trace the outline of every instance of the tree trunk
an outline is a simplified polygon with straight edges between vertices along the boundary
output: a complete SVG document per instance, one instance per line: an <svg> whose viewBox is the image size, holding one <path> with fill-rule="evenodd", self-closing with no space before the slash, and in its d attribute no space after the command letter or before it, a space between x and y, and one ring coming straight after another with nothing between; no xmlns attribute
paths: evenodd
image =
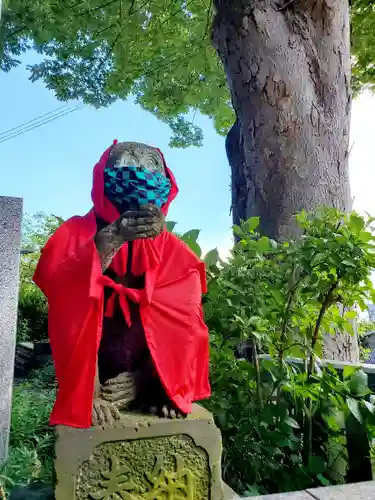
<svg viewBox="0 0 375 500"><path fill-rule="evenodd" d="M215 44L226 71L237 121L228 138L229 159L234 173L232 181L235 200L233 208L235 219L261 215L262 233L277 239L294 234L293 214L303 208L309 210L323 204L348 209L350 202L347 159L350 111L350 90L349 17L348 2L344 0L279 0L288 3L284 8L270 0L215 0L216 12L213 35Z"/></svg>
<svg viewBox="0 0 375 500"><path fill-rule="evenodd" d="M312 210L321 205L334 206L343 210L351 209L348 169L348 151L351 98L350 85L349 5L347 0L214 0L215 14L213 29L213 41L224 66L237 119L227 138L227 152L232 171L232 210L235 223L253 216L260 216L260 229L262 233L277 240L293 237L297 233L293 215L303 209ZM339 352L347 352L347 347L327 354L330 358ZM354 344L349 357L357 358ZM337 356L348 359L347 353Z"/></svg>

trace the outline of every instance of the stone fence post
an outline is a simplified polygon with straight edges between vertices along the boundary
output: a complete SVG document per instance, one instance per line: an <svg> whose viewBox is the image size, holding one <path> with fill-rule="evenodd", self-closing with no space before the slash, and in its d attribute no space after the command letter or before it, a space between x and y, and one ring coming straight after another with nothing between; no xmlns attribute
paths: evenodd
<svg viewBox="0 0 375 500"><path fill-rule="evenodd" d="M19 279L20 245L21 235L22 207L23 203L21 198L0 197L0 464L7 458L10 426L12 395L17 318Z"/></svg>

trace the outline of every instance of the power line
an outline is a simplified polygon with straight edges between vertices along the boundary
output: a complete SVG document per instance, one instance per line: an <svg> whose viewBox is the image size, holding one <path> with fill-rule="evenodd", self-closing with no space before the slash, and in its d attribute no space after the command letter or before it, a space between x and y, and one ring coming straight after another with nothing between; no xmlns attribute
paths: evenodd
<svg viewBox="0 0 375 500"><path fill-rule="evenodd" d="M25 124L22 125L16 128L20 129L14 132L4 137L0 138L0 144L18 136L22 135L27 132L35 129L41 126L51 122L61 117L71 113L75 111L84 107L84 103L76 106L58 114L50 117L46 120L35 123L26 128L22 128Z"/></svg>
<svg viewBox="0 0 375 500"><path fill-rule="evenodd" d="M50 117L48 119L37 122L27 127L23 127L28 123L23 124L16 128L17 130L13 132L0 138L0 144L25 133L39 127L43 125L51 122L74 111L83 107L85 105L81 104L73 108L70 108L64 111ZM40 118L44 116L43 114Z"/></svg>
<svg viewBox="0 0 375 500"><path fill-rule="evenodd" d="M34 122L38 121L42 118L46 117L50 115L54 115L56 112L61 110L62 109L67 107L67 104L63 104L65 105L59 107L54 110L41 115L18 126L8 130L0 133L0 139L2 139L4 135L7 135L12 132L24 127L25 126Z"/></svg>
<svg viewBox="0 0 375 500"><path fill-rule="evenodd" d="M74 107L63 110L68 105L66 104L54 110L39 116L7 131L0 133L0 144L44 125L84 107L84 104L80 104ZM180 58L180 54L174 58L167 60L167 64L152 69L152 71L145 71L140 78L145 77L147 78L155 74L173 67L172 63L176 62ZM189 52L189 55L194 55L198 50L194 49Z"/></svg>

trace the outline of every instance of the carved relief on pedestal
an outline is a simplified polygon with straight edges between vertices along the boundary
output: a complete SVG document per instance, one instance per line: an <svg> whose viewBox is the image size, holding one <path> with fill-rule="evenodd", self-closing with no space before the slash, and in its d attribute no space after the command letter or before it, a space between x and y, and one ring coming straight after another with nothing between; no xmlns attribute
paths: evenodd
<svg viewBox="0 0 375 500"><path fill-rule="evenodd" d="M103 443L95 448L89 460L83 463L77 472L76 491L76 500L205 500L210 497L211 480L207 453L203 449L196 446L190 437L183 435L138 440Z"/></svg>

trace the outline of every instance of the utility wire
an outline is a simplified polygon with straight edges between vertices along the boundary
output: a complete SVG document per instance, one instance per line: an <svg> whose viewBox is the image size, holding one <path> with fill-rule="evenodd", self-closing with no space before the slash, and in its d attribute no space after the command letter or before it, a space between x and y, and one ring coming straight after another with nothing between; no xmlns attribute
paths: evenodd
<svg viewBox="0 0 375 500"><path fill-rule="evenodd" d="M77 106L73 108L63 109L67 106L66 104L52 111L39 116L7 131L0 133L0 144L37 128L53 121L72 112L82 108L83 104ZM149 77L153 74L164 70L169 67L171 60L165 66L155 68L154 71L145 71L141 77ZM160 24L164 24L167 22L173 17L181 12L183 12L186 7L191 4L193 0L189 0L184 7L175 11L165 20ZM107 6L116 2L118 0L110 0L101 7ZM147 4L150 1L148 0L142 4L141 8ZM129 14L132 15L139 11L136 11ZM88 12L79 13L80 16ZM178 60L180 56L178 56L173 60ZM192 55L195 51L195 50L191 51ZM97 7L91 10L97 10Z"/></svg>
<svg viewBox="0 0 375 500"><path fill-rule="evenodd" d="M41 115L18 126L8 130L0 133L0 139L2 139L4 135L7 135L12 132L22 128L27 125L40 120L41 119L50 115L54 115L54 114L62 109L67 107L67 104L63 104L65 105L59 107L54 110Z"/></svg>
<svg viewBox="0 0 375 500"><path fill-rule="evenodd" d="M44 125L84 107L84 104L80 104L72 108L64 109L67 105L66 104L58 108L26 122L16 127L0 133L0 144ZM173 63L181 57L179 55L174 58L168 60L166 64L148 71L146 69L140 78L148 78L153 75L172 67L171 61ZM198 50L194 49L190 51L189 55L195 54Z"/></svg>
<svg viewBox="0 0 375 500"><path fill-rule="evenodd" d="M18 136L22 135L27 132L33 130L64 116L84 107L83 103L72 108L70 108L56 115L51 116L47 119L32 124L27 127L24 126L29 122L16 127L17 130L8 134L3 137L0 137L0 144ZM2 133L6 134L7 132Z"/></svg>

